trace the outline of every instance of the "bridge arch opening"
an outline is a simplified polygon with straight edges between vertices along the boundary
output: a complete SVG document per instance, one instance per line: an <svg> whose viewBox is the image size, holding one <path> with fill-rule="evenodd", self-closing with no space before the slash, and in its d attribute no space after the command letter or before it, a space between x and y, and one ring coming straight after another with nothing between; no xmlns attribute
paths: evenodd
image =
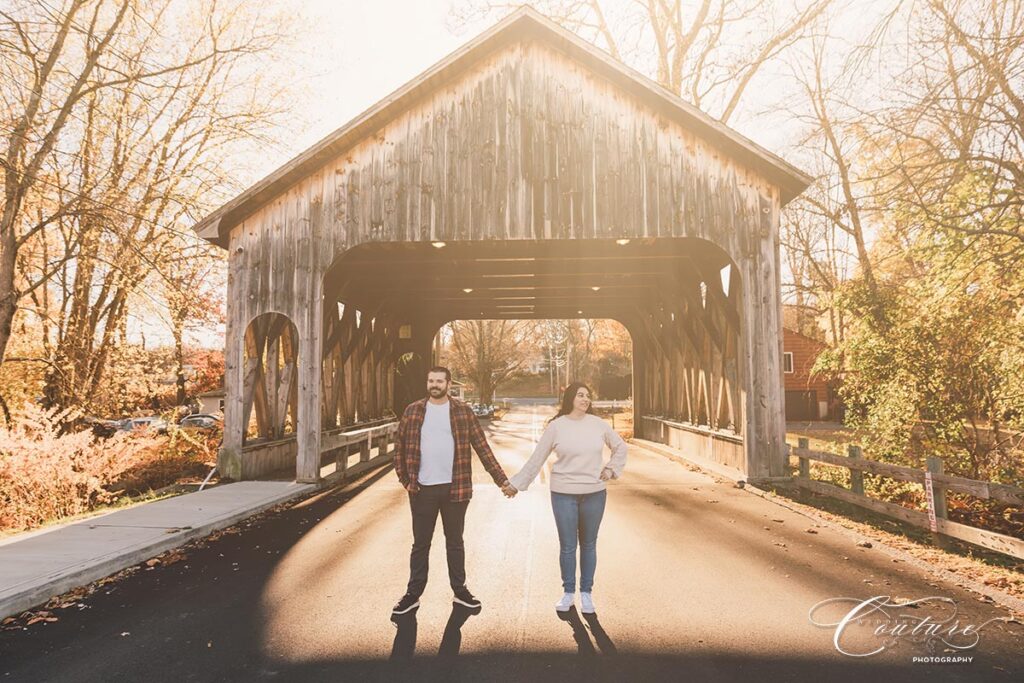
<svg viewBox="0 0 1024 683"><path fill-rule="evenodd" d="M238 457L220 463L223 477L243 479L291 470L296 460L296 434L298 427L298 388L299 338L296 326L288 316L278 312L268 312L253 317L246 326L241 342L241 354L243 371L241 391L230 399L236 402L241 426L241 449Z"/></svg>
<svg viewBox="0 0 1024 683"><path fill-rule="evenodd" d="M700 238L625 238L601 240L527 240L452 242L374 242L348 249L337 258L323 277L322 410L324 430L346 428L400 414L409 401L421 398L426 368L439 360L436 333L452 321L611 319L627 328L633 346L630 394L634 400L636 436L693 449L743 471L747 465L744 447L746 389L744 385L742 301L744 284L737 265L721 247Z"/></svg>

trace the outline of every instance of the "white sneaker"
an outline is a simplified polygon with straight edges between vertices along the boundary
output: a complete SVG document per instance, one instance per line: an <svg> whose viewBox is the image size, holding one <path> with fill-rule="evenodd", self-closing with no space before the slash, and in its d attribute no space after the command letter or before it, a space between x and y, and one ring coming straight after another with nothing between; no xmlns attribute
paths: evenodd
<svg viewBox="0 0 1024 683"><path fill-rule="evenodd" d="M573 606L575 598L574 593L564 593L562 597L555 606L556 611L562 612L566 612Z"/></svg>
<svg viewBox="0 0 1024 683"><path fill-rule="evenodd" d="M596 609L592 599L592 594L589 592L580 592L581 604L581 613L590 614L596 613Z"/></svg>

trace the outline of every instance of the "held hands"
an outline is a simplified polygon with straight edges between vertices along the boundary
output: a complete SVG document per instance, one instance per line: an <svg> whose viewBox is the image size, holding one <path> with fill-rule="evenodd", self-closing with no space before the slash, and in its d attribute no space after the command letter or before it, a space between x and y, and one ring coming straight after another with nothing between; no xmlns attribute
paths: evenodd
<svg viewBox="0 0 1024 683"><path fill-rule="evenodd" d="M510 482L506 482L501 488L502 493L508 498L512 498L519 492Z"/></svg>
<svg viewBox="0 0 1024 683"><path fill-rule="evenodd" d="M406 490L410 493L416 493L419 491L419 487L418 483L411 483L405 486Z"/></svg>
<svg viewBox="0 0 1024 683"><path fill-rule="evenodd" d="M603 482L613 478L612 470L605 468L600 472L600 478Z"/></svg>

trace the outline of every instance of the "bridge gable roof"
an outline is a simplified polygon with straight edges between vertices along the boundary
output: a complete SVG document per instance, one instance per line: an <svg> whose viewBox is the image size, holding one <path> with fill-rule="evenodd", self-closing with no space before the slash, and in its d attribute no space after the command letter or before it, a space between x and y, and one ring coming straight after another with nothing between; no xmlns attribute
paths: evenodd
<svg viewBox="0 0 1024 683"><path fill-rule="evenodd" d="M337 129L226 203L192 227L201 238L226 247L229 230L330 160L365 140L408 109L450 83L499 50L523 41L541 41L580 63L676 123L690 130L726 155L752 168L778 187L783 205L809 186L811 178L781 158L701 111L666 89L528 7L523 7L479 35L341 127Z"/></svg>

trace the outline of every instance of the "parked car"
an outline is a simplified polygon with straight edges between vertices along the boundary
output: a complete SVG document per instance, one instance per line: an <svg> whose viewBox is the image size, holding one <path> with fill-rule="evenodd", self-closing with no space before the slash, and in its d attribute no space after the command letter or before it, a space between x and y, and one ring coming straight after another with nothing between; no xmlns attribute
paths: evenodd
<svg viewBox="0 0 1024 683"><path fill-rule="evenodd" d="M157 416L143 416L145 417L127 418L121 422L120 429L126 431L132 431L136 429L144 429L146 428L154 430L159 434L166 434L168 430L168 424L164 419Z"/></svg>
<svg viewBox="0 0 1024 683"><path fill-rule="evenodd" d="M486 405L475 403L471 405L474 413L478 417L489 418L493 417L495 409L494 405Z"/></svg>
<svg viewBox="0 0 1024 683"><path fill-rule="evenodd" d="M222 421L219 417L209 414L201 414L197 413L183 417L178 423L178 427L182 429L193 430L214 430L222 427Z"/></svg>
<svg viewBox="0 0 1024 683"><path fill-rule="evenodd" d="M93 417L86 417L85 421L89 426L95 436L103 438L108 438L121 429L123 420L112 420Z"/></svg>

